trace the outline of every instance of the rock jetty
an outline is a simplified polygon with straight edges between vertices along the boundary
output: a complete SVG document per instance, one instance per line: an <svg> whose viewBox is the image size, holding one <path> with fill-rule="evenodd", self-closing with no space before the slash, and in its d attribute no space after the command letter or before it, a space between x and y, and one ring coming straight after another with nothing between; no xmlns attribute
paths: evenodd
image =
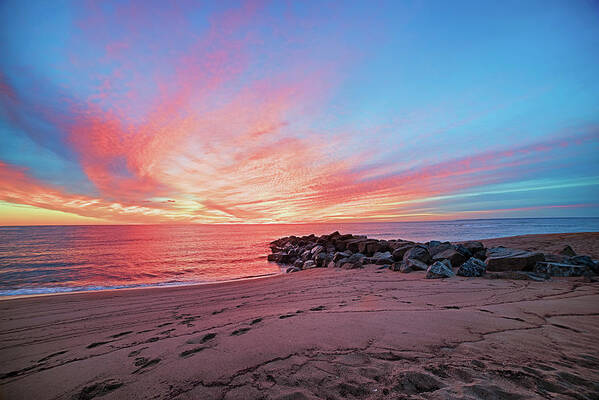
<svg viewBox="0 0 599 400"><path fill-rule="evenodd" d="M334 268L351 269L362 268L366 265L373 264L394 271L405 273L416 271L426 271L426 279L447 278L455 275L467 277L480 277L486 275L496 278L504 277L511 278L516 271L520 279L542 280L554 276L566 277L571 276L587 276L599 273L599 262L588 256L576 254L569 245L555 254L549 254L503 247L486 248L478 241L455 243L435 241L420 243L399 239L393 240L379 240L363 236L334 232L327 235L318 236L314 235L284 237L270 243L272 254L268 254L268 260L289 267L285 269L289 273L314 268Z"/></svg>

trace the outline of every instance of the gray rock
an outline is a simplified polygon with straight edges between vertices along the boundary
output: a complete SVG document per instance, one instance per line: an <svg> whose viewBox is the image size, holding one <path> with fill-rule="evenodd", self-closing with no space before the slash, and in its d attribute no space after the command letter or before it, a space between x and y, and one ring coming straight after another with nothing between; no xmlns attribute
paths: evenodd
<svg viewBox="0 0 599 400"><path fill-rule="evenodd" d="M481 242L475 241L469 241L461 244L464 248L468 249L473 257L477 258L484 261L486 258L486 250L484 246Z"/></svg>
<svg viewBox="0 0 599 400"><path fill-rule="evenodd" d="M433 257L437 254L447 250L449 249L453 249L455 247L449 242L430 241L428 247L429 254Z"/></svg>
<svg viewBox="0 0 599 400"><path fill-rule="evenodd" d="M486 264L479 259L472 257L469 259L460 266L457 272L457 275L467 277L479 277L485 274L486 270Z"/></svg>
<svg viewBox="0 0 599 400"><path fill-rule="evenodd" d="M286 273L288 273L299 272L301 269L294 266L295 267L290 267L286 269Z"/></svg>
<svg viewBox="0 0 599 400"><path fill-rule="evenodd" d="M462 254L455 249L450 248L438 253L433 256L433 261L441 261L447 259L451 261L452 266L459 267L467 258Z"/></svg>
<svg viewBox="0 0 599 400"><path fill-rule="evenodd" d="M317 267L322 268L326 267L327 261L327 253L323 252L319 252L314 258L314 262L315 262Z"/></svg>
<svg viewBox="0 0 599 400"><path fill-rule="evenodd" d="M332 261L336 262L341 259L351 256L351 252L345 251L343 252L336 252L333 257Z"/></svg>
<svg viewBox="0 0 599 400"><path fill-rule="evenodd" d="M425 244L430 248L440 246L443 242L435 240L433 240L426 243Z"/></svg>
<svg viewBox="0 0 599 400"><path fill-rule="evenodd" d="M341 268L344 269L353 269L362 268L363 266L361 262L359 260L358 262L350 263L352 262L347 262L341 265Z"/></svg>
<svg viewBox="0 0 599 400"><path fill-rule="evenodd" d="M366 238L356 238L346 242L346 248L354 253L358 253L359 251L360 243L366 242Z"/></svg>
<svg viewBox="0 0 599 400"><path fill-rule="evenodd" d="M538 262L535 267L534 272L538 274L545 274L550 276L559 277L563 277L582 276L589 272L589 268L584 265L578 265L564 264L549 262Z"/></svg>
<svg viewBox="0 0 599 400"><path fill-rule="evenodd" d="M570 264L572 263L570 257L558 254L544 254L544 257L545 261L550 262L561 263L566 264Z"/></svg>
<svg viewBox="0 0 599 400"><path fill-rule="evenodd" d="M298 259L294 262L293 266L296 268L301 269L303 267L304 261L300 259Z"/></svg>
<svg viewBox="0 0 599 400"><path fill-rule="evenodd" d="M377 265L392 264L394 261L392 256L390 252L386 251L388 252L376 252L371 258L372 263Z"/></svg>
<svg viewBox="0 0 599 400"><path fill-rule="evenodd" d="M584 265L590 268L594 273L598 273L599 271L599 267L598 263L592 260L591 257L583 255L579 255L570 258L570 263L578 265Z"/></svg>
<svg viewBox="0 0 599 400"><path fill-rule="evenodd" d="M417 245L410 249L405 253L403 258L404 260L413 259L421 261L428 265L432 261L429 253L427 247L421 245Z"/></svg>
<svg viewBox="0 0 599 400"><path fill-rule="evenodd" d="M485 261L488 271L532 271L537 262L544 261L544 256L542 253L502 247L501 246L487 249L487 258Z"/></svg>
<svg viewBox="0 0 599 400"><path fill-rule="evenodd" d="M563 255L570 257L572 257L576 256L576 252L568 245L566 245L563 249L558 252L558 254Z"/></svg>
<svg viewBox="0 0 599 400"><path fill-rule="evenodd" d="M480 251L484 251L485 250L484 246L481 242L477 241L469 241L461 244L464 247L469 250L472 254L476 253Z"/></svg>
<svg viewBox="0 0 599 400"><path fill-rule="evenodd" d="M316 268L316 263L312 260L308 260L304 262L303 267L302 269L306 270L307 269Z"/></svg>
<svg viewBox="0 0 599 400"><path fill-rule="evenodd" d="M300 258L304 261L309 260L311 256L311 252L310 250L306 250L302 252Z"/></svg>
<svg viewBox="0 0 599 400"><path fill-rule="evenodd" d="M358 263L358 261L361 265L362 261L362 260L365 256L363 254L359 253L355 253L348 257L348 262L353 263Z"/></svg>
<svg viewBox="0 0 599 400"><path fill-rule="evenodd" d="M325 250L324 246L320 245L317 245L311 249L311 253L313 256Z"/></svg>
<svg viewBox="0 0 599 400"><path fill-rule="evenodd" d="M392 264L392 270L399 271L403 273L407 273L418 270L426 271L428 267L426 264L421 261L413 259L407 259L407 260L400 262Z"/></svg>
<svg viewBox="0 0 599 400"><path fill-rule="evenodd" d="M437 261L428 267L426 277L428 279L447 278L455 276L455 275L451 269L447 267L447 265L439 261Z"/></svg>
<svg viewBox="0 0 599 400"><path fill-rule="evenodd" d="M267 255L267 260L269 261L273 261L278 263L285 264L291 262L291 257L289 254L282 252L278 252L280 253L275 253Z"/></svg>
<svg viewBox="0 0 599 400"><path fill-rule="evenodd" d="M365 254L367 256L372 256L376 251L377 253L382 246L382 245L379 240L373 239L369 239L358 243L358 252Z"/></svg>
<svg viewBox="0 0 599 400"><path fill-rule="evenodd" d="M457 251L468 259L473 256L473 254L469 249L464 246L460 244L459 244L455 246L456 251Z"/></svg>
<svg viewBox="0 0 599 400"><path fill-rule="evenodd" d="M337 268L341 268L344 264L349 262L349 259L347 258L343 258L338 260L335 262L335 267Z"/></svg>
<svg viewBox="0 0 599 400"><path fill-rule="evenodd" d="M393 259L397 261L401 261L407 251L414 247L414 244L410 243L404 243L394 249L392 255Z"/></svg>

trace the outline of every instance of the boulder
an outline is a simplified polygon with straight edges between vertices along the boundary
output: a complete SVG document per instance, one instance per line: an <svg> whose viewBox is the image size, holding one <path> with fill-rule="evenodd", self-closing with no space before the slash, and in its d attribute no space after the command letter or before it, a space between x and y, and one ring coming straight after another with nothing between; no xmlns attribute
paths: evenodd
<svg viewBox="0 0 599 400"><path fill-rule="evenodd" d="M390 252L386 251L387 252L376 252L371 258L371 263L379 265L390 264L394 262L393 258Z"/></svg>
<svg viewBox="0 0 599 400"><path fill-rule="evenodd" d="M267 257L267 261L272 261L283 264L290 263L291 261L291 257L289 254L282 252L278 253L269 254Z"/></svg>
<svg viewBox="0 0 599 400"><path fill-rule="evenodd" d="M362 268L363 266L360 260L356 262L346 262L341 265L341 268L344 269L351 269Z"/></svg>
<svg viewBox="0 0 599 400"><path fill-rule="evenodd" d="M390 248L391 252L396 249L407 246L412 247L416 244L413 242L399 239L397 240L393 240L387 241L388 244Z"/></svg>
<svg viewBox="0 0 599 400"><path fill-rule="evenodd" d="M400 262L393 263L391 268L395 271L399 271L403 273L408 273L413 271L418 270L426 271L428 267L426 264L421 261L413 259L409 259L404 261Z"/></svg>
<svg viewBox="0 0 599 400"><path fill-rule="evenodd" d="M299 272L301 269L294 266L292 267L290 267L286 269L286 273L288 273Z"/></svg>
<svg viewBox="0 0 599 400"><path fill-rule="evenodd" d="M559 263L568 264L572 263L570 257L564 255L556 254L544 254L544 257L545 261Z"/></svg>
<svg viewBox="0 0 599 400"><path fill-rule="evenodd" d="M325 250L325 247L321 245L317 245L310 250L312 251L310 251L313 256Z"/></svg>
<svg viewBox="0 0 599 400"><path fill-rule="evenodd" d="M559 277L563 277L582 276L589 272L589 268L585 265L581 265L563 264L551 262L537 262L537 263L533 271L538 274L545 274L550 276Z"/></svg>
<svg viewBox="0 0 599 400"><path fill-rule="evenodd" d="M369 239L358 243L358 252L365 254L367 256L371 256L376 252L378 252L381 247L382 247L380 242L378 240L374 239Z"/></svg>
<svg viewBox="0 0 599 400"><path fill-rule="evenodd" d="M460 266L457 272L457 275L467 277L479 277L485 274L486 270L486 264L479 259L472 257L469 259Z"/></svg>
<svg viewBox="0 0 599 400"><path fill-rule="evenodd" d="M484 246L481 242L475 241L469 241L461 244L464 248L468 249L473 257L477 258L484 261L486 258L486 250Z"/></svg>
<svg viewBox="0 0 599 400"><path fill-rule="evenodd" d="M458 267L468 258L454 248L449 248L433 256L433 261L441 261L447 259L451 261L452 266Z"/></svg>
<svg viewBox="0 0 599 400"><path fill-rule="evenodd" d="M337 268L341 268L342 266L343 265L349 262L348 258L341 258L335 262L335 267Z"/></svg>
<svg viewBox="0 0 599 400"><path fill-rule="evenodd" d="M428 247L429 254L433 257L437 254L447 250L449 249L453 249L455 247L449 242L430 241L432 242L427 242L429 243L427 247Z"/></svg>
<svg viewBox="0 0 599 400"><path fill-rule="evenodd" d="M366 239L364 238L356 238L346 242L346 248L354 253L358 253L359 251L360 243L362 243L366 241Z"/></svg>
<svg viewBox="0 0 599 400"><path fill-rule="evenodd" d="M542 253L516 249L506 248L501 246L487 249L487 257L485 261L488 271L532 271L537 262L544 261L544 256Z"/></svg>
<svg viewBox="0 0 599 400"><path fill-rule="evenodd" d="M298 259L294 262L293 267L300 269L303 267L304 261L305 260Z"/></svg>
<svg viewBox="0 0 599 400"><path fill-rule="evenodd" d="M327 258L327 253L323 252L318 252L314 258L314 262L315 262L317 267L320 268L325 268L328 261Z"/></svg>
<svg viewBox="0 0 599 400"><path fill-rule="evenodd" d="M417 245L410 249L405 253L403 258L404 260L413 259L421 261L427 265L431 263L431 257L426 246L422 245Z"/></svg>
<svg viewBox="0 0 599 400"><path fill-rule="evenodd" d="M469 250L472 254L476 253L480 251L484 251L485 250L484 246L481 242L477 241L469 241L461 244L464 247Z"/></svg>
<svg viewBox="0 0 599 400"><path fill-rule="evenodd" d="M414 247L414 244L410 243L404 243L394 249L392 255L393 259L397 261L401 261L407 251Z"/></svg>
<svg viewBox="0 0 599 400"><path fill-rule="evenodd" d="M304 262L303 267L302 269L306 270L307 269L316 268L316 263L312 260L308 260Z"/></svg>
<svg viewBox="0 0 599 400"><path fill-rule="evenodd" d="M428 279L447 278L455 276L455 275L451 269L447 267L447 265L439 261L437 261L428 267L426 277Z"/></svg>
<svg viewBox="0 0 599 400"><path fill-rule="evenodd" d="M302 252L300 258L304 261L309 260L311 256L311 252L310 250L306 250Z"/></svg>
<svg viewBox="0 0 599 400"><path fill-rule="evenodd" d="M464 256L468 259L473 256L473 254L469 249L464 246L460 244L459 244L455 246L455 250Z"/></svg>
<svg viewBox="0 0 599 400"><path fill-rule="evenodd" d="M348 262L353 263L359 262L361 263L363 258L365 257L363 254L359 253L354 253L348 257Z"/></svg>
<svg viewBox="0 0 599 400"><path fill-rule="evenodd" d="M566 245L563 249L558 252L558 254L570 257L572 257L576 256L576 252L568 245Z"/></svg>
<svg viewBox="0 0 599 400"><path fill-rule="evenodd" d="M599 273L599 264L591 259L589 256L582 255L578 255L570 258L570 263L573 264L580 265L584 265L588 267L595 273Z"/></svg>
<svg viewBox="0 0 599 400"><path fill-rule="evenodd" d="M351 256L351 252L347 251L343 251L345 252L336 252L333 257L332 261L336 262L340 260L341 259Z"/></svg>

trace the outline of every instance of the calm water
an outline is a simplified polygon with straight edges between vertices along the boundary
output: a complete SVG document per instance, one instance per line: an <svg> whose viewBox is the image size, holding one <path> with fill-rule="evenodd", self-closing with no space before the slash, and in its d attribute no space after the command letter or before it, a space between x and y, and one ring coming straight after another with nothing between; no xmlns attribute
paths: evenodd
<svg viewBox="0 0 599 400"><path fill-rule="evenodd" d="M266 261L269 242L281 236L330 233L338 229L342 233L364 234L372 237L385 239L400 238L417 241L427 241L433 239L451 241L488 238L524 234L593 231L599 231L599 218L566 218L562 219L528 219L470 220L438 222L325 224L287 225L241 225L215 226L197 225L161 226L59 226L37 227L0 227L0 296L150 286L179 285L211 282L260 276L282 272L278 265Z"/></svg>

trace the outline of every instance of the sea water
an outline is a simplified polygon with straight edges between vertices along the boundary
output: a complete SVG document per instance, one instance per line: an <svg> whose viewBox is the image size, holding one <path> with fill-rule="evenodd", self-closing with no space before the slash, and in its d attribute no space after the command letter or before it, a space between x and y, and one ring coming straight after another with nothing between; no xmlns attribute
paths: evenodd
<svg viewBox="0 0 599 400"><path fill-rule="evenodd" d="M266 260L271 241L283 236L315 233L319 235L334 232L358 234L381 239L393 239L400 238L415 241L442 240L457 241L527 234L599 231L599 218L544 218L540 219L509 219L467 220L432 222L356 223L262 225L153 225L0 227L0 295L4 296L156 286L196 284L264 276L283 272L281 267Z"/></svg>

